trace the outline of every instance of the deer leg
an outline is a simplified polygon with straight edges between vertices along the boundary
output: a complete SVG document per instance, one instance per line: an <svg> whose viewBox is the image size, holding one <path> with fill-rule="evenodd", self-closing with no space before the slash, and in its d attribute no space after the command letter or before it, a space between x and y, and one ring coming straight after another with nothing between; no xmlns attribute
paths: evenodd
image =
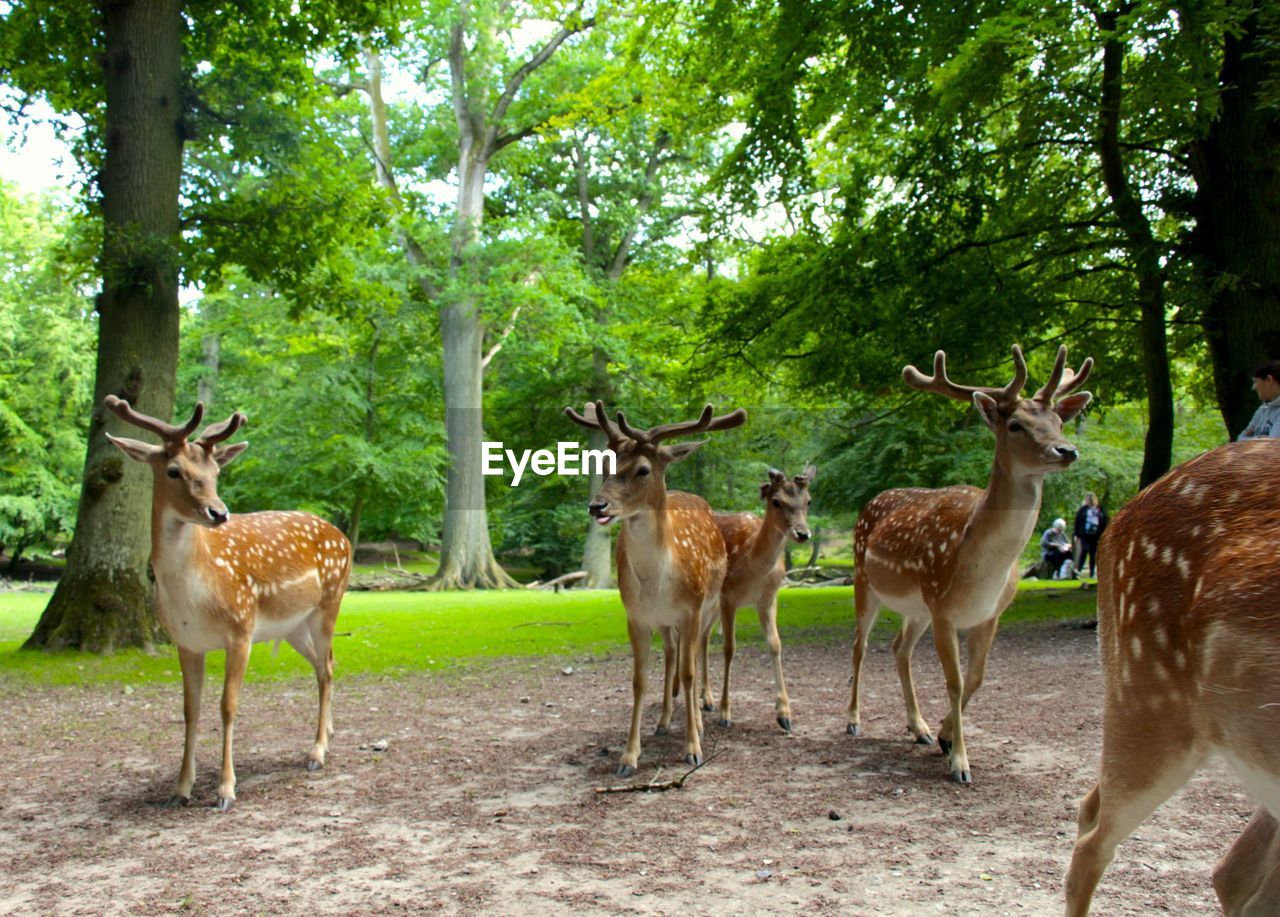
<svg viewBox="0 0 1280 917"><path fill-rule="evenodd" d="M664 666L662 708L658 725L654 735L661 736L668 735L673 712L673 701L678 687L677 682L678 665L677 656L677 639L670 627L661 627L660 632L662 637Z"/></svg>
<svg viewBox="0 0 1280 917"><path fill-rule="evenodd" d="M970 629L968 633L968 656L967 669L961 707L963 711L984 680L987 658L998 627L999 615ZM944 753L948 752L951 744L949 731L945 722L938 736L939 746Z"/></svg>
<svg viewBox="0 0 1280 917"><path fill-rule="evenodd" d="M1070 917L1083 917L1087 914L1094 890L1104 871L1113 858L1116 846L1187 781L1204 759L1205 754L1171 741L1156 749L1145 749L1140 767L1131 756L1107 755L1107 736L1117 734L1104 716L1104 745L1101 780L1082 801L1078 823L1080 831L1066 879L1066 914ZM1134 728L1143 728L1144 724L1134 722Z"/></svg>
<svg viewBox="0 0 1280 917"><path fill-rule="evenodd" d="M724 641L723 652L724 667L721 699L719 703L719 714L718 725L727 728L732 726L730 694L730 671L736 648L736 608L722 599L720 607L721 622ZM705 655L703 661L705 667L706 661Z"/></svg>
<svg viewBox="0 0 1280 917"><path fill-rule="evenodd" d="M939 620L934 623L934 643L944 672L950 707L940 733L949 735L952 741L949 757L949 767L952 780L967 785L972 782L963 733L961 712L964 689L964 675L961 668L958 632L954 625L945 620Z"/></svg>
<svg viewBox="0 0 1280 917"><path fill-rule="evenodd" d="M762 596L757 603L758 618L770 652L775 684L775 710L777 723L787 733L791 733L791 711L788 694L786 689L781 656L782 648L776 621L777 610L776 591L772 595ZM727 670L726 672L726 695L727 693Z"/></svg>
<svg viewBox="0 0 1280 917"><path fill-rule="evenodd" d="M615 773L620 777L629 777L635 773L641 748L640 741L640 730L643 700L652 633L651 629L628 618L628 631L633 653L633 701L631 721L627 744Z"/></svg>
<svg viewBox="0 0 1280 917"><path fill-rule="evenodd" d="M914 735L917 744L934 745L934 738L928 725L921 715L914 685L912 666L912 657L917 644L929 627L929 621L925 619L908 618L904 616L901 629L892 644L908 719L907 729Z"/></svg>
<svg viewBox="0 0 1280 917"><path fill-rule="evenodd" d="M1233 844L1212 875L1214 887L1226 917L1249 917L1280 913L1280 825L1265 807L1259 807L1242 833Z"/></svg>
<svg viewBox="0 0 1280 917"><path fill-rule="evenodd" d="M709 685L709 672L708 659L710 636L714 625L710 620L707 627L702 630L699 641L699 655L700 659L699 674L701 709L709 713L714 709L712 696Z"/></svg>
<svg viewBox="0 0 1280 917"><path fill-rule="evenodd" d="M166 805L184 806L190 803L195 777L195 749L197 738L201 699L205 670L205 654L188 651L179 647L178 652L183 680L185 737L182 764L173 795Z"/></svg>
<svg viewBox="0 0 1280 917"><path fill-rule="evenodd" d="M316 739L307 764L308 770L314 771L323 768L326 760L329 739L333 732L331 703L334 662L332 647L333 620L315 619L310 628L314 654L312 661L317 677L319 698L318 719Z"/></svg>
<svg viewBox="0 0 1280 917"><path fill-rule="evenodd" d="M871 590L864 576L855 574L854 600L856 617L856 629L852 652L851 698L847 716L847 732L854 736L863 735L860 726L860 678L869 635L874 626L879 610L879 599Z"/></svg>
<svg viewBox="0 0 1280 917"><path fill-rule="evenodd" d="M228 811L235 801L235 776L233 762L233 742L234 720L238 704L238 699L251 649L251 642L246 637L229 644L226 651L226 670L221 707L223 730L223 752L217 803L218 810Z"/></svg>
<svg viewBox="0 0 1280 917"><path fill-rule="evenodd" d="M685 762L695 766L704 762L700 741L702 722L702 713L694 691L697 678L697 664L701 626L701 609L697 606L679 627L679 674L682 687L685 691L686 711Z"/></svg>

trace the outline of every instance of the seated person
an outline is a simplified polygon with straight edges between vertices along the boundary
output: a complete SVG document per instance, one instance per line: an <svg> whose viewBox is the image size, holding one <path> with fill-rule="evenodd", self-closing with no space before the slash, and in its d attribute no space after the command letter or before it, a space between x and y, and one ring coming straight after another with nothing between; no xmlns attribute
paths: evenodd
<svg viewBox="0 0 1280 917"><path fill-rule="evenodd" d="M1066 523L1063 518L1054 519L1052 526L1044 532L1041 541L1042 558L1055 574L1063 568L1065 562L1071 559L1072 555L1071 543L1066 534Z"/></svg>

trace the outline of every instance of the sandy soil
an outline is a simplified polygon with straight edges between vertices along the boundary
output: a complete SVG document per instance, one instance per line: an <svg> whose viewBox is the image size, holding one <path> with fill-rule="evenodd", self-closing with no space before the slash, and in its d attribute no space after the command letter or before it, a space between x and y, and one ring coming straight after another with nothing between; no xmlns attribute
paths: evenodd
<svg viewBox="0 0 1280 917"><path fill-rule="evenodd" d="M848 671L846 645L788 648L786 655L796 732L788 738L774 725L770 671L762 648L741 647L736 665L735 724L730 731L708 724L705 748L719 755L677 791L604 795L623 740L629 709L629 658L501 663L461 674L338 681L335 739L327 769L314 775L303 768L316 706L311 682L248 686L237 728L238 804L228 815L212 810L218 753L217 688L206 689L195 806L164 809L179 762L182 730L179 681L126 694L118 688L0 691L0 912L98 914L420 911L483 912L959 914L1060 913L1060 884L1075 836L1075 805L1095 776L1099 747L1100 674L1092 632L1045 626L1000 635L985 684L966 719L974 787L951 785L940 757L908 742L892 658L882 644L870 654L862 740L844 734ZM1225 768L1214 765L1123 845L1095 900L1099 914L1212 913L1211 870L1252 809ZM646 737L638 782L682 774L679 732L667 738ZM940 671L926 640L917 656L918 686L926 714L936 729L944 709ZM657 721L654 668L646 731Z"/></svg>

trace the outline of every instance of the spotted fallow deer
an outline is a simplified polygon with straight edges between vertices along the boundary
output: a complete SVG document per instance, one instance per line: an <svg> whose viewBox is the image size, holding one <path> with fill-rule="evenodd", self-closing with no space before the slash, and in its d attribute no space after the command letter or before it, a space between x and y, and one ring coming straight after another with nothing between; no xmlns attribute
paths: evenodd
<svg viewBox="0 0 1280 917"><path fill-rule="evenodd" d="M1086 915L1095 887L1120 842L1187 781L1212 753L1222 756L1261 806L1213 874L1215 889L1226 915L1280 915L1280 847L1276 819L1280 817L1280 565L1275 548L1280 541L1280 498L1272 478L1280 464L1280 440L1262 439L1228 444L1180 466L1141 492L1108 526L1099 547L1098 634L1104 679L1102 756L1099 781L1080 802L1077 841L1066 880L1066 914Z"/></svg>
<svg viewBox="0 0 1280 917"><path fill-rule="evenodd" d="M1082 385L1092 370L1092 358L1086 359L1077 374L1065 368L1066 347L1060 347L1050 378L1030 399L1020 397L1028 372L1020 348L1012 347L1016 375L1004 388L958 386L947 378L944 351L936 352L933 377L926 377L913 366L903 368L904 381L914 388L973 403L996 437L995 455L987 489L961 485L938 489L895 489L878 494L861 512L855 530L855 600L857 627L852 656L853 672L847 731L860 736L859 682L868 639L881 603L902 615L902 628L893 642L910 731L921 745L935 742L918 706L911 671L911 656L919 639L932 623L935 646L944 671L950 706L937 739L955 782L972 782L962 728L962 711L983 680L987 656L1002 612L1012 602L1018 580L1018 558L1034 529L1039 510L1045 473L1067 469L1077 458L1077 449L1062 436L1063 423L1075 417L1092 399L1088 392L1069 394ZM968 671L961 673L958 632L968 628Z"/></svg>
<svg viewBox="0 0 1280 917"><path fill-rule="evenodd" d="M816 475L817 467L810 465L802 473L789 480L782 471L770 468L768 481L759 488L766 508L763 519L753 513L715 513L714 518L726 545L728 566L720 598L720 619L724 640L724 672L718 722L723 727L731 727L730 671L735 652L735 621L737 609L754 604L771 656L775 686L775 708L777 722L785 732L791 733L791 710L781 662L781 643L777 627L777 594L785 578L784 550L788 540L801 544L812 536L806 519L810 500L809 485ZM703 710L713 710L707 664L708 642L716 618L709 616L704 620L701 644L701 683ZM668 676L665 687L670 689L672 679Z"/></svg>
<svg viewBox="0 0 1280 917"><path fill-rule="evenodd" d="M222 699L222 761L216 807L225 811L234 803L233 723L252 643L284 639L314 666L319 684L319 723L307 767L313 771L324 766L332 726L331 701L334 626L351 567L351 547L342 532L316 516L300 512L263 512L232 516L215 491L220 470L246 448L247 442L221 446L246 420L238 411L228 421L207 427L193 442L188 439L203 418L203 405L198 403L188 423L178 427L137 412L126 401L108 394L104 406L127 423L159 435L162 445L107 435L129 458L149 466L153 475L151 565L155 575L157 612L161 623L178 648L184 688L185 738L183 760L170 805L189 805L195 777L195 751L206 653L221 650L226 652L225 681Z"/></svg>
<svg viewBox="0 0 1280 917"><path fill-rule="evenodd" d="M660 425L646 430L633 429L620 411L614 424L605 413L603 403L598 401L580 414L566 406L565 414L584 428L603 430L616 460L615 468L588 505L589 513L600 526L622 520L616 551L619 586L626 613L633 658L633 705L628 741L615 774L624 778L635 773L639 761L642 706L653 629L660 630L668 653L679 650L679 677L686 701L685 761L695 765L703 763L701 743L702 718L695 696L697 654L703 618L717 610L727 563L725 544L706 501L695 495L665 489L665 471L670 464L684 460L706 441L661 445L665 439L737 427L745 422L746 412L742 409L716 417L708 404L697 421ZM666 734L672 716L666 701L657 734Z"/></svg>

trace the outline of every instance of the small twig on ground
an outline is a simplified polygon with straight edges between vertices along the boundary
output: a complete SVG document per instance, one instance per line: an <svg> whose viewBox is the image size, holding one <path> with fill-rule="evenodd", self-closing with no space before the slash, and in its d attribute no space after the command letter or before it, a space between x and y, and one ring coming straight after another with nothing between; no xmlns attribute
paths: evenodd
<svg viewBox="0 0 1280 917"><path fill-rule="evenodd" d="M704 758L702 763L694 766L679 777L662 783L651 782L647 784L634 784L622 786L606 787L596 787L594 793L601 794L639 792L659 792L674 789L681 789L688 777L718 757L721 752L716 752Z"/></svg>
<svg viewBox="0 0 1280 917"><path fill-rule="evenodd" d="M516 629L528 626L572 626L571 622L537 621L532 622L527 622L513 626L512 629Z"/></svg>

